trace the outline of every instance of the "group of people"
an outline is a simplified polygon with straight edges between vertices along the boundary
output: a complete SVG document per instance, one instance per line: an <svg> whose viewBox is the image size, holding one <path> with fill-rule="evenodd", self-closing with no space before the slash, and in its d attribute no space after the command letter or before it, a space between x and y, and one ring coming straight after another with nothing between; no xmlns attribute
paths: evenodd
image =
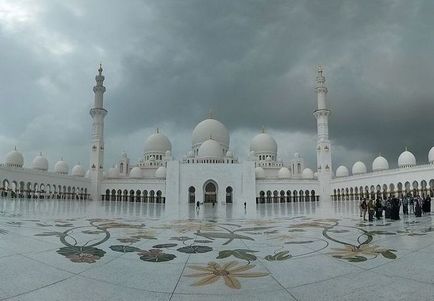
<svg viewBox="0 0 434 301"><path fill-rule="evenodd" d="M427 214L431 212L431 200L430 196L422 197L418 195L415 197L408 195L401 199L394 197L384 198L382 199L378 198L375 200L371 198L368 202L366 198L361 199L359 207L360 209L360 215L366 222L366 214L368 214L368 220L373 222L374 218L374 214L377 219L382 219L384 210L384 217L394 220L400 220L400 208L402 204L402 211L404 215L408 215L409 213L413 213L416 217L420 217L424 214Z"/></svg>

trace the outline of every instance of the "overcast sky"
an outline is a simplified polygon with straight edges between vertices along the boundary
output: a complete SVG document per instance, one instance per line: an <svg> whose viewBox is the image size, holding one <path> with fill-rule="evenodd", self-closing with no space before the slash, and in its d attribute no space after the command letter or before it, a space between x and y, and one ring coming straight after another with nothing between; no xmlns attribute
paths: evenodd
<svg viewBox="0 0 434 301"><path fill-rule="evenodd" d="M416 155L418 163L426 163L428 150L434 145L434 1L323 1L234 0L76 1L38 1L0 0L0 153L2 157L15 146L25 155L25 166L30 166L32 158L41 151L49 158L50 170L61 156L72 166L79 161L87 167L89 162L91 121L89 110L93 102L94 77L101 61L104 69L106 91L104 101L108 114L105 119L106 169L115 163L124 149L134 163L143 155L144 140L158 127L172 142L174 155L180 159L191 147L191 132L195 125L206 117L211 108L216 118L227 126L231 134L231 147L241 159L247 157L250 140L264 126L277 140L280 158L288 160L298 151L305 158L307 167L316 168L316 122L312 114L317 101L314 89L315 65L324 64L328 90L327 100L332 113L330 121L334 168L343 163L349 167L357 160L363 160L370 167L372 160L381 152L395 167L397 158L406 146Z"/></svg>

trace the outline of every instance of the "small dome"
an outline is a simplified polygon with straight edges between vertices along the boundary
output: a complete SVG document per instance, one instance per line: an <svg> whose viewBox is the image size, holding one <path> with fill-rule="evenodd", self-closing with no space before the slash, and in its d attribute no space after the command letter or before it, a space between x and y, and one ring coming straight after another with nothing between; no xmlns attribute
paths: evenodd
<svg viewBox="0 0 434 301"><path fill-rule="evenodd" d="M85 178L89 178L90 176L90 170L87 170L85 176Z"/></svg>
<svg viewBox="0 0 434 301"><path fill-rule="evenodd" d="M71 174L73 176L80 177L84 177L85 175L85 171L83 167L79 164L75 165L72 169Z"/></svg>
<svg viewBox="0 0 434 301"><path fill-rule="evenodd" d="M314 172L314 178L316 178L317 180L318 176L318 172Z"/></svg>
<svg viewBox="0 0 434 301"><path fill-rule="evenodd" d="M162 166L158 168L155 173L155 177L160 178L166 178L166 167Z"/></svg>
<svg viewBox="0 0 434 301"><path fill-rule="evenodd" d="M124 150L121 155L122 158L125 159L128 157L126 152Z"/></svg>
<svg viewBox="0 0 434 301"><path fill-rule="evenodd" d="M336 177L345 177L349 176L349 171L347 167L342 165L340 166L336 169Z"/></svg>
<svg viewBox="0 0 434 301"><path fill-rule="evenodd" d="M139 167L135 166L137 167L133 167L130 172L129 176L130 178L139 179L143 177L143 175L142 171Z"/></svg>
<svg viewBox="0 0 434 301"><path fill-rule="evenodd" d="M414 155L410 152L407 150L406 150L402 153L401 153L398 159L398 166L402 168L414 166L416 165L416 159Z"/></svg>
<svg viewBox="0 0 434 301"><path fill-rule="evenodd" d="M155 156L151 155L149 160L151 161L155 161Z"/></svg>
<svg viewBox="0 0 434 301"><path fill-rule="evenodd" d="M255 170L255 177L258 178L265 178L265 172L263 168L261 167L256 167Z"/></svg>
<svg viewBox="0 0 434 301"><path fill-rule="evenodd" d="M366 173L367 171L366 165L362 162L361 161L357 161L353 166L352 169L352 173L353 175L362 174Z"/></svg>
<svg viewBox="0 0 434 301"><path fill-rule="evenodd" d="M203 158L221 158L222 156L222 148L220 144L216 141L212 139L208 139L207 141L203 142L199 148L198 153L198 157Z"/></svg>
<svg viewBox="0 0 434 301"><path fill-rule="evenodd" d="M386 159L381 155L376 158L375 159L372 164L372 170L374 171L378 171L385 170L389 169L389 165L387 159Z"/></svg>
<svg viewBox="0 0 434 301"><path fill-rule="evenodd" d="M6 155L5 164L6 166L11 167L23 167L24 161L23 155L18 151L17 152L16 147L14 150L10 152Z"/></svg>
<svg viewBox="0 0 434 301"><path fill-rule="evenodd" d="M297 152L295 153L294 154L295 159L296 158L300 158L300 154Z"/></svg>
<svg viewBox="0 0 434 301"><path fill-rule="evenodd" d="M41 153L35 157L32 162L32 169L40 170L45 171L49 170L48 169L48 161L44 156L43 158L42 153Z"/></svg>
<svg viewBox="0 0 434 301"><path fill-rule="evenodd" d="M434 147L432 147L429 152L428 157L428 159L430 163L434 163Z"/></svg>
<svg viewBox="0 0 434 301"><path fill-rule="evenodd" d="M167 150L165 153L166 158L171 158L172 155L171 150Z"/></svg>
<svg viewBox="0 0 434 301"><path fill-rule="evenodd" d="M194 153L192 150L187 153L187 157L192 158L194 157Z"/></svg>
<svg viewBox="0 0 434 301"><path fill-rule="evenodd" d="M230 140L229 132L225 126L221 122L217 120L212 118L208 118L199 123L194 129L192 135L192 144L193 146L204 143L205 141L209 140L210 137L220 144L227 147L229 146Z"/></svg>
<svg viewBox="0 0 434 301"><path fill-rule="evenodd" d="M302 172L302 178L305 179L312 179L314 178L314 174L313 171L309 168L305 168Z"/></svg>
<svg viewBox="0 0 434 301"><path fill-rule="evenodd" d="M277 144L273 137L269 134L264 132L255 136L252 140L250 146L250 150L255 152L255 154L266 153L278 154L277 153Z"/></svg>
<svg viewBox="0 0 434 301"><path fill-rule="evenodd" d="M281 179L289 179L291 176L289 169L286 167L282 167L278 172L278 177Z"/></svg>
<svg viewBox="0 0 434 301"><path fill-rule="evenodd" d="M119 168L117 166L113 166L115 167L110 168L108 172L108 178L119 178L120 176Z"/></svg>
<svg viewBox="0 0 434 301"><path fill-rule="evenodd" d="M67 175L69 171L69 167L67 163L62 159L56 163L54 167L54 171L59 174L62 174Z"/></svg>
<svg viewBox="0 0 434 301"><path fill-rule="evenodd" d="M148 137L148 138L145 142L144 153L150 152L165 153L166 151L170 151L172 147L171 143L167 137L163 134L160 133L158 129L157 128L157 132Z"/></svg>
<svg viewBox="0 0 434 301"><path fill-rule="evenodd" d="M233 152L231 151L227 151L226 153L226 157L231 158L235 157L234 156Z"/></svg>
<svg viewBox="0 0 434 301"><path fill-rule="evenodd" d="M272 161L271 156L267 156L266 159L266 161Z"/></svg>

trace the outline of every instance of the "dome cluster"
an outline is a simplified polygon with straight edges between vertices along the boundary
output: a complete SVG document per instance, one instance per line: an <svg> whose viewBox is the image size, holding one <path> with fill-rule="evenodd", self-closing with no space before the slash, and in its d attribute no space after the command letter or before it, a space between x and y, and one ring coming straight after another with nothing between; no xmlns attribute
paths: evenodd
<svg viewBox="0 0 434 301"><path fill-rule="evenodd" d="M412 153L406 149L406 150L399 155L398 160L398 168L407 168L411 167L416 166L416 159L413 153ZM372 163L372 171L377 172L387 170L389 169L389 164L387 159L381 155L377 156ZM367 173L367 169L365 164L361 161L357 161L352 167L352 174L357 175ZM336 177L344 177L349 176L349 170L344 166L339 166L336 171ZM428 160L430 164L434 164L434 147L432 147L428 154Z"/></svg>

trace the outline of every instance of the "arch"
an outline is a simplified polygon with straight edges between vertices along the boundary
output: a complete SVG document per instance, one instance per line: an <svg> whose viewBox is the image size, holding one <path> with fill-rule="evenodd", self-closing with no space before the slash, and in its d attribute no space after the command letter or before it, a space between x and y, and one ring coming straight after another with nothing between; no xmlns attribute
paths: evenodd
<svg viewBox="0 0 434 301"><path fill-rule="evenodd" d="M116 200L121 201L122 199L122 191L119 189L118 188L116 195Z"/></svg>
<svg viewBox="0 0 434 301"><path fill-rule="evenodd" d="M272 201L272 194L270 190L269 189L266 193L267 197L266 201L267 203L271 203Z"/></svg>
<svg viewBox="0 0 434 301"><path fill-rule="evenodd" d="M233 203L233 188L230 186L229 185L226 189L226 203Z"/></svg>
<svg viewBox="0 0 434 301"><path fill-rule="evenodd" d="M265 203L265 192L264 191L260 191L260 195L259 199L260 203Z"/></svg>
<svg viewBox="0 0 434 301"><path fill-rule="evenodd" d="M116 199L116 190L114 189L113 188L110 195L110 199L113 201L117 200ZM82 193L83 188L81 191Z"/></svg>
<svg viewBox="0 0 434 301"><path fill-rule="evenodd" d="M123 191L123 201L127 201L128 197L128 192L125 188Z"/></svg>
<svg viewBox="0 0 434 301"><path fill-rule="evenodd" d="M294 190L293 193L293 201L296 202L298 201L298 195L296 190Z"/></svg>
<svg viewBox="0 0 434 301"><path fill-rule="evenodd" d="M141 192L142 191L138 190L136 192L136 200L135 198L136 202L140 202L141 200Z"/></svg>
<svg viewBox="0 0 434 301"><path fill-rule="evenodd" d="M134 190L130 190L129 195L129 201L134 201L134 197L135 193Z"/></svg>
<svg viewBox="0 0 434 301"><path fill-rule="evenodd" d="M109 200L110 198L110 196L111 194L109 189L106 189L105 196L105 200Z"/></svg>
<svg viewBox="0 0 434 301"><path fill-rule="evenodd" d="M304 194L303 190L300 190L299 193L299 200L300 202L304 201Z"/></svg>
<svg viewBox="0 0 434 301"><path fill-rule="evenodd" d="M286 191L282 190L280 192L280 202L285 202L285 192Z"/></svg>
<svg viewBox="0 0 434 301"><path fill-rule="evenodd" d="M204 195L204 203L213 203L217 202L217 198L218 188L217 184L213 181L212 180L208 180L204 185L203 187Z"/></svg>
<svg viewBox="0 0 434 301"><path fill-rule="evenodd" d="M316 195L315 190L311 190L311 199L312 201L316 201Z"/></svg>
<svg viewBox="0 0 434 301"><path fill-rule="evenodd" d="M273 192L273 202L277 202L278 200L278 192L279 191L275 190Z"/></svg>
<svg viewBox="0 0 434 301"><path fill-rule="evenodd" d="M287 190L286 195L286 201L289 202L291 201L291 191L289 190Z"/></svg>
<svg viewBox="0 0 434 301"><path fill-rule="evenodd" d="M187 199L189 199L189 203L193 203L194 205L195 201L195 191L196 191L195 187L191 186L190 186L188 190L188 194L189 198Z"/></svg>
<svg viewBox="0 0 434 301"><path fill-rule="evenodd" d="M154 190L150 190L149 195L149 201L152 203L156 202L155 201L155 192Z"/></svg>
<svg viewBox="0 0 434 301"><path fill-rule="evenodd" d="M161 203L162 201L162 193L159 189L156 193L156 201L157 203Z"/></svg>

